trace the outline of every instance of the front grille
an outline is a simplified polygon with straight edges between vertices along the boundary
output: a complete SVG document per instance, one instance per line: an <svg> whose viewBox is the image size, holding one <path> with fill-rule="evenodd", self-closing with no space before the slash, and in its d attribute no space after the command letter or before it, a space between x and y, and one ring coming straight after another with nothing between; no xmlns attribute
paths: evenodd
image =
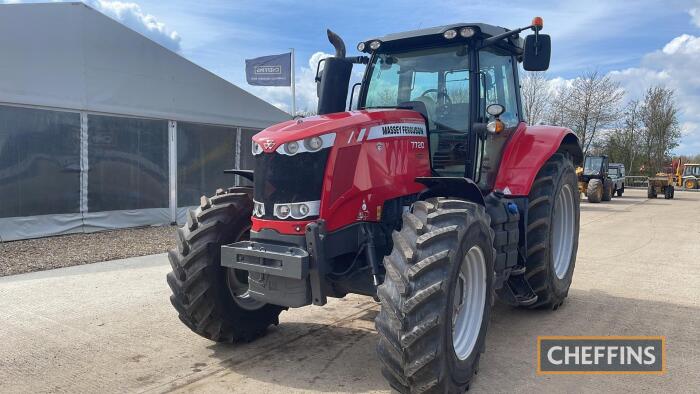
<svg viewBox="0 0 700 394"><path fill-rule="evenodd" d="M273 216L274 203L290 203L321 200L323 178L330 149L324 149L318 152L308 153L301 153L291 156L274 153L262 153L255 156L254 181L254 200L264 203L265 207L264 219L280 220Z"/></svg>

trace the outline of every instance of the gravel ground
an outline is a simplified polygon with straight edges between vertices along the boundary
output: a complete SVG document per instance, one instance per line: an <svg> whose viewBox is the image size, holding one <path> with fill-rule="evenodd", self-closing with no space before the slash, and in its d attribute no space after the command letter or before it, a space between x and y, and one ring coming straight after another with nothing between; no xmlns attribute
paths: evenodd
<svg viewBox="0 0 700 394"><path fill-rule="evenodd" d="M175 226L162 226L108 231L86 234L75 234L35 239L0 243L0 276L12 275L21 273L51 269L131 257L162 253L175 247Z"/></svg>

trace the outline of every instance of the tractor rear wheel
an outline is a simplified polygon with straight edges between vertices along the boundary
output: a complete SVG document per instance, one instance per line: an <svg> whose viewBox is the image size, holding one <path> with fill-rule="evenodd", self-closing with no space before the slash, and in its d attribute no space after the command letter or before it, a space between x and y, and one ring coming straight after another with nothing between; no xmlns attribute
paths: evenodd
<svg viewBox="0 0 700 394"><path fill-rule="evenodd" d="M219 342L250 341L262 335L269 325L278 324L278 317L284 307L262 303L251 298L247 292L247 271L235 270L220 266L221 246L248 238L251 224L250 218L253 207L251 188L230 188L227 193L220 189L215 196L210 199L203 196L200 207L188 212L186 224L177 230L178 248L170 251L168 255L173 270L167 274L167 281L172 291L170 299L182 322L194 332L208 339Z"/></svg>
<svg viewBox="0 0 700 394"><path fill-rule="evenodd" d="M601 179L591 179L588 184L587 188L586 193L587 198L590 203L597 203L601 202L603 195L603 185Z"/></svg>
<svg viewBox="0 0 700 394"><path fill-rule="evenodd" d="M525 277L538 297L537 301L527 308L546 308L555 309L559 307L567 296L572 280L575 264L578 244L580 211L575 168L569 157L561 153L555 153L545 164L539 172L530 191L528 209L526 267Z"/></svg>
<svg viewBox="0 0 700 394"><path fill-rule="evenodd" d="M494 261L495 251L493 247L494 233L490 226L490 219L483 206L468 201L456 199L435 198L414 203L412 211L404 214L402 229L392 234L394 250L383 260L386 271L384 283L378 288L381 310L375 321L379 337L377 349L382 365L382 372L392 387L402 393L454 393L466 391L477 369L480 357L485 348L485 338L493 300Z"/></svg>
<svg viewBox="0 0 700 394"><path fill-rule="evenodd" d="M653 199L657 198L657 195L656 190L654 186L650 184L648 187L648 191L647 195L649 199Z"/></svg>
<svg viewBox="0 0 700 394"><path fill-rule="evenodd" d="M603 184L604 185L603 190L602 201L611 201L613 193L613 184L611 180L606 179Z"/></svg>
<svg viewBox="0 0 700 394"><path fill-rule="evenodd" d="M696 181L693 179L686 179L684 183L685 189L690 190L695 189L697 185Z"/></svg>

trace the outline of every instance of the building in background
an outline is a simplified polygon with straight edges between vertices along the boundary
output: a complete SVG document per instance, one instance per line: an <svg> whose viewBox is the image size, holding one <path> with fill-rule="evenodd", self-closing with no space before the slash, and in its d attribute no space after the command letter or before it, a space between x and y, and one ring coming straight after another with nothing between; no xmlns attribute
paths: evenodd
<svg viewBox="0 0 700 394"><path fill-rule="evenodd" d="M197 205L202 194L212 194L217 187L243 182L221 171L230 168L249 168L251 164L250 137L264 127L289 119L289 115L82 3L0 4L0 240L4 241L76 232L170 223L183 220L187 207Z"/></svg>

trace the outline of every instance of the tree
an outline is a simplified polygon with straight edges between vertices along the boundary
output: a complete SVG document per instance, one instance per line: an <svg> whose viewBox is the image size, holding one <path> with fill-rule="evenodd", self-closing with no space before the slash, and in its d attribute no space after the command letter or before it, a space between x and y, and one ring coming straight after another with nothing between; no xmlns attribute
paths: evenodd
<svg viewBox="0 0 700 394"><path fill-rule="evenodd" d="M640 116L646 132L643 139L646 159L645 166L650 173L664 170L671 159L670 151L677 146L681 135L678 117L678 110L674 98L674 93L672 89L660 86L647 88L643 104L640 109Z"/></svg>
<svg viewBox="0 0 700 394"><path fill-rule="evenodd" d="M629 174L632 175L637 174L640 166L643 155L643 151L642 146L637 142L642 140L645 132L641 117L640 104L636 99L627 104L622 114L622 118L617 127L607 133L604 145L604 150L607 154L611 162L616 162L623 163Z"/></svg>
<svg viewBox="0 0 700 394"><path fill-rule="evenodd" d="M598 136L598 132L613 126L615 122L619 120L619 107L624 95L624 91L617 82L613 81L610 77L601 75L597 71L589 72L574 80L570 88L566 88L567 93L560 104L563 110L562 116L566 123L565 125L572 129L579 137L584 153L587 153Z"/></svg>
<svg viewBox="0 0 700 394"><path fill-rule="evenodd" d="M530 125L537 124L545 120L545 115L552 99L547 78L545 72L526 72L521 82L521 92L522 102L525 118Z"/></svg>

